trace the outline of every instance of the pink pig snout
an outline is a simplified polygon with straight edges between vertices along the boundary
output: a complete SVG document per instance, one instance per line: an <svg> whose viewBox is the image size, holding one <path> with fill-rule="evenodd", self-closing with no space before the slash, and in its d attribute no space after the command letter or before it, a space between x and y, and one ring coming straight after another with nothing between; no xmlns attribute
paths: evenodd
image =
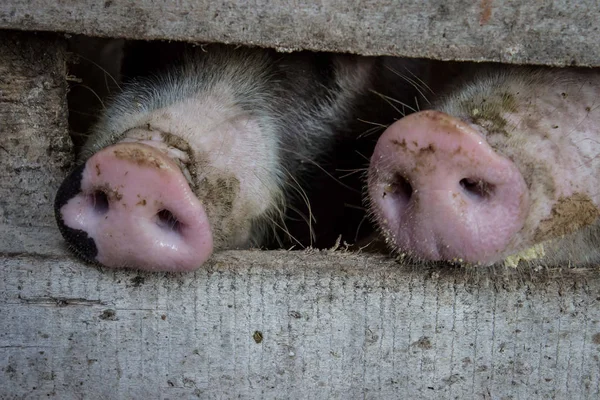
<svg viewBox="0 0 600 400"><path fill-rule="evenodd" d="M524 224L529 205L528 189L521 173L513 162L494 151L475 127L449 115L435 111L423 111L408 116L391 125L379 139L372 157L369 172L369 194L375 216L382 230L395 248L424 260L460 261L485 264L495 262Z"/></svg>
<svg viewBox="0 0 600 400"><path fill-rule="evenodd" d="M195 196L180 169L168 156L156 148L143 144L129 142L109 146L96 153L82 166L74 171L63 183L57 194L55 208L58 224L64 237L79 255L86 259L111 267L126 267L144 270L161 271L188 271L196 269L210 257L213 249L212 234L204 207Z"/></svg>

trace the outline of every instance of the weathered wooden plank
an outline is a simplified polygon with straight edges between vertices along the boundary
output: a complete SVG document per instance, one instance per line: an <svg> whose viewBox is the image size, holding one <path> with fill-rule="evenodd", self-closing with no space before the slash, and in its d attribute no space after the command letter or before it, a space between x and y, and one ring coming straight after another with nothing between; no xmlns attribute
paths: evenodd
<svg viewBox="0 0 600 400"><path fill-rule="evenodd" d="M12 33L0 31L0 176L0 232L5 229L18 236L20 230L37 230L55 225L52 204L55 191L70 165L72 157L72 146L68 135L66 97L67 87L64 43L51 35ZM8 240L0 236L3 246ZM15 239L12 244L21 243Z"/></svg>
<svg viewBox="0 0 600 400"><path fill-rule="evenodd" d="M0 257L0 382L0 397L22 397L81 398L93 393L96 398L182 398L433 398L596 399L600 394L600 276L597 270L528 271L504 269L490 270L417 270L381 257L334 252L246 252L222 252L196 274L169 275L103 270L79 264L66 255Z"/></svg>
<svg viewBox="0 0 600 400"><path fill-rule="evenodd" d="M423 1L419 0L375 0L350 2L343 0L312 1L308 0L271 2L267 0L237 1L184 0L175 2L165 1L110 0L102 2L87 0L48 1L44 0L4 0L0 5L0 28L67 32L96 36L234 43L274 47L284 50L303 49L360 53L368 55L382 54L443 59L586 66L600 65L600 9L597 0L582 0L575 2L565 0L537 1L482 0L478 1L452 0Z"/></svg>

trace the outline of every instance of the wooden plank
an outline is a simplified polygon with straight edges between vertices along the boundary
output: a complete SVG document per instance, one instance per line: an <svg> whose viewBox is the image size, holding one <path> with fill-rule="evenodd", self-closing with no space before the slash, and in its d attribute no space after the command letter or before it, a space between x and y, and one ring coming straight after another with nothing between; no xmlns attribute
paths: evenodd
<svg viewBox="0 0 600 400"><path fill-rule="evenodd" d="M600 276L597 270L440 270L408 268L384 257L334 252L229 252L218 254L196 274L168 275L105 270L79 264L67 255L0 257L0 364L1 398L29 397L78 398L93 395L98 398L193 398L446 398L597 399L600 394Z"/></svg>
<svg viewBox="0 0 600 400"><path fill-rule="evenodd" d="M301 0L272 2L268 0L234 1L191 0L169 1L108 0L101 2L90 0L4 0L0 5L0 28L67 32L95 36L233 43L273 47L285 51L304 49L359 53L367 55L393 55L428 58L556 65L600 66L600 9L597 0L582 0L575 2L564 0L538 1L480 0L476 1L450 0L423 1L419 0L375 0L361 1L329 0L317 1Z"/></svg>
<svg viewBox="0 0 600 400"><path fill-rule="evenodd" d="M17 34L0 31L0 175L0 232L6 230L17 237L20 231L37 230L54 226L53 199L59 184L71 165L72 157L72 146L68 134L66 96L67 91L65 55L65 44L51 35ZM7 245L8 240L0 236L1 247ZM10 244L24 244L15 240Z"/></svg>

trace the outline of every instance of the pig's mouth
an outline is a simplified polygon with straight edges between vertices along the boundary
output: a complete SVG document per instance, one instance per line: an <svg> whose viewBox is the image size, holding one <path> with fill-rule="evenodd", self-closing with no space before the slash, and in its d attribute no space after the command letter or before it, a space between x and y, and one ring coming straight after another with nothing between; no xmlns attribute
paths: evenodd
<svg viewBox="0 0 600 400"><path fill-rule="evenodd" d="M180 137L171 133L163 131L148 125L132 128L124 132L124 138L117 143L122 143L133 142L145 144L161 151L176 163L190 186L195 193L196 189L196 171L192 167L194 164L194 152L186 141Z"/></svg>

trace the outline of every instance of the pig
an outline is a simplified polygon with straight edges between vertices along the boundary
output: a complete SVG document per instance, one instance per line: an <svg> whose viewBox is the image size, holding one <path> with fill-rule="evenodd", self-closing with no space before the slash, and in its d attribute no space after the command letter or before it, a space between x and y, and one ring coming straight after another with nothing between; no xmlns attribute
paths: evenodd
<svg viewBox="0 0 600 400"><path fill-rule="evenodd" d="M438 262L465 265L493 265L578 266L599 263L600 257L599 205L600 201L600 71L596 70L489 65L466 68L446 92L421 111L402 118L390 125L379 138L370 162L367 181L367 204L386 244L401 256L418 263Z"/></svg>
<svg viewBox="0 0 600 400"><path fill-rule="evenodd" d="M109 267L159 271L189 271L199 268L217 250L264 246L274 230L283 229L283 218L295 197L307 202L303 187L313 178L321 157L335 146L338 140L356 135L357 123L361 116L371 122L385 119L382 106L375 99L382 101L381 91L393 90L393 97L413 89L410 82L402 79L378 84L391 70L383 58L303 52L282 54L266 49L235 47L215 44L202 46L140 44L124 56L123 75L131 78L102 113L80 152L79 164L63 182L55 197L55 214L59 229L72 250L83 260Z"/></svg>

